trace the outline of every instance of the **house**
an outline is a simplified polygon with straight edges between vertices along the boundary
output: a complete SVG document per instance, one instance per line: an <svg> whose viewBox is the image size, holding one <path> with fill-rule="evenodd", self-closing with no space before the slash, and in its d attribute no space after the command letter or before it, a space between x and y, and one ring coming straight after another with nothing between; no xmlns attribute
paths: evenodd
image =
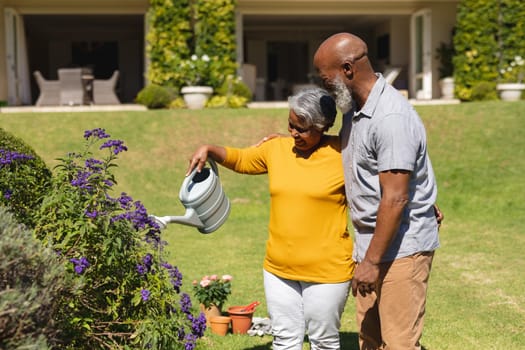
<svg viewBox="0 0 525 350"><path fill-rule="evenodd" d="M312 82L314 78L312 59L317 46L327 37L335 32L349 31L362 37L369 44L369 56L377 71L384 71L393 67L401 70L392 84L399 89L406 90L411 98L428 99L440 97L438 86L438 62L434 54L441 42L450 42L459 0L237 0L237 62L249 64L256 76L255 91L257 100L283 100L298 87ZM122 102L132 102L137 93L144 85L148 61L145 53L148 0L0 0L0 9L3 14L0 18L0 77L0 100L7 101L9 105L33 104L39 92L32 74L37 69L48 79L57 79L57 68L71 66L92 66L96 78L108 78L116 68L120 73L118 93Z"/></svg>

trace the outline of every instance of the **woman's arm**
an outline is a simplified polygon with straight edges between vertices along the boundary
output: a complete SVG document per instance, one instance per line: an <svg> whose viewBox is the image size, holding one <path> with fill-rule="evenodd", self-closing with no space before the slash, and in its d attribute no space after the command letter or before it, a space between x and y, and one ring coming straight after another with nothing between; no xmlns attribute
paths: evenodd
<svg viewBox="0 0 525 350"><path fill-rule="evenodd" d="M190 163L186 175L187 176L192 172L195 167L197 167L197 171L200 172L204 166L209 156L211 158L216 162L221 163L225 160L226 154L226 150L224 147L215 145L202 145L196 150L192 156L189 161Z"/></svg>

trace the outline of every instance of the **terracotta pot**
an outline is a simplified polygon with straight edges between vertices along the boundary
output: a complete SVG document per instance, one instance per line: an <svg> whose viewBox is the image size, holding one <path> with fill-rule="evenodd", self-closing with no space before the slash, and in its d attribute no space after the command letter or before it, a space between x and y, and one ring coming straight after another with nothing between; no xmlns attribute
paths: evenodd
<svg viewBox="0 0 525 350"><path fill-rule="evenodd" d="M200 304L200 310L205 314L207 326L210 327L210 318L216 316L221 316L222 314L221 309L217 306L213 304L212 304L207 308L203 305L205 304Z"/></svg>
<svg viewBox="0 0 525 350"><path fill-rule="evenodd" d="M226 316L212 316L211 318L210 316L210 321L211 329L212 333L223 336L227 334L231 320L231 318Z"/></svg>
<svg viewBox="0 0 525 350"><path fill-rule="evenodd" d="M232 323L232 334L246 334L250 327L252 323L252 319L254 311L240 311L246 306L233 306L228 309L228 313L231 319Z"/></svg>

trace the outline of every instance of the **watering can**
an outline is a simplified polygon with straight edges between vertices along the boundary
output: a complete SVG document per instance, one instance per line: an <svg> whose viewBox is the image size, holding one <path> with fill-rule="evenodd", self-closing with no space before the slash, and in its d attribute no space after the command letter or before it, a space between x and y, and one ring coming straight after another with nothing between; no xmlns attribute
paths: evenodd
<svg viewBox="0 0 525 350"><path fill-rule="evenodd" d="M230 203L222 188L218 175L218 169L216 163L211 159L207 159L212 168L204 167L199 173L195 167L192 172L184 179L179 192L179 199L186 209L184 216L165 216L161 217L151 216L159 225L161 229L164 229L168 223L176 223L196 227L202 233L210 233L218 229L226 220L230 211Z"/></svg>

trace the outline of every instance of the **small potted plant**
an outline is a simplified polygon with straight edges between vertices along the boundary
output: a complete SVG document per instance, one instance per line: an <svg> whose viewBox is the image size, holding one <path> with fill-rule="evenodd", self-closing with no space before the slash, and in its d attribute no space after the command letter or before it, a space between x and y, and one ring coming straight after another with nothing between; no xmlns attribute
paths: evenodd
<svg viewBox="0 0 525 350"><path fill-rule="evenodd" d="M439 72L439 76L440 78L439 83L441 90L441 95L442 99L454 99L454 78L453 76L454 68L452 60L454 56L455 52L453 44L447 44L442 42L436 51L436 58L440 61Z"/></svg>
<svg viewBox="0 0 525 350"><path fill-rule="evenodd" d="M189 58L191 59L181 61L180 68L181 74L183 74L187 85L181 88L181 93L188 108L193 109L199 109L204 107L207 101L213 92L213 88L209 84L211 68L212 63L210 57L205 54L200 57L194 54Z"/></svg>
<svg viewBox="0 0 525 350"><path fill-rule="evenodd" d="M522 82L525 75L525 59L518 55L513 58L511 62L503 66L499 71L500 75L499 83L497 85L497 89L499 93L502 100L513 101L520 100L522 92L525 88L525 84Z"/></svg>
<svg viewBox="0 0 525 350"><path fill-rule="evenodd" d="M222 312L222 308L229 295L231 292L231 287L232 275L224 275L220 278L216 275L205 275L198 283L197 279L193 281L193 290L195 296L201 305L201 309L205 314L208 321L211 316L220 316Z"/></svg>

